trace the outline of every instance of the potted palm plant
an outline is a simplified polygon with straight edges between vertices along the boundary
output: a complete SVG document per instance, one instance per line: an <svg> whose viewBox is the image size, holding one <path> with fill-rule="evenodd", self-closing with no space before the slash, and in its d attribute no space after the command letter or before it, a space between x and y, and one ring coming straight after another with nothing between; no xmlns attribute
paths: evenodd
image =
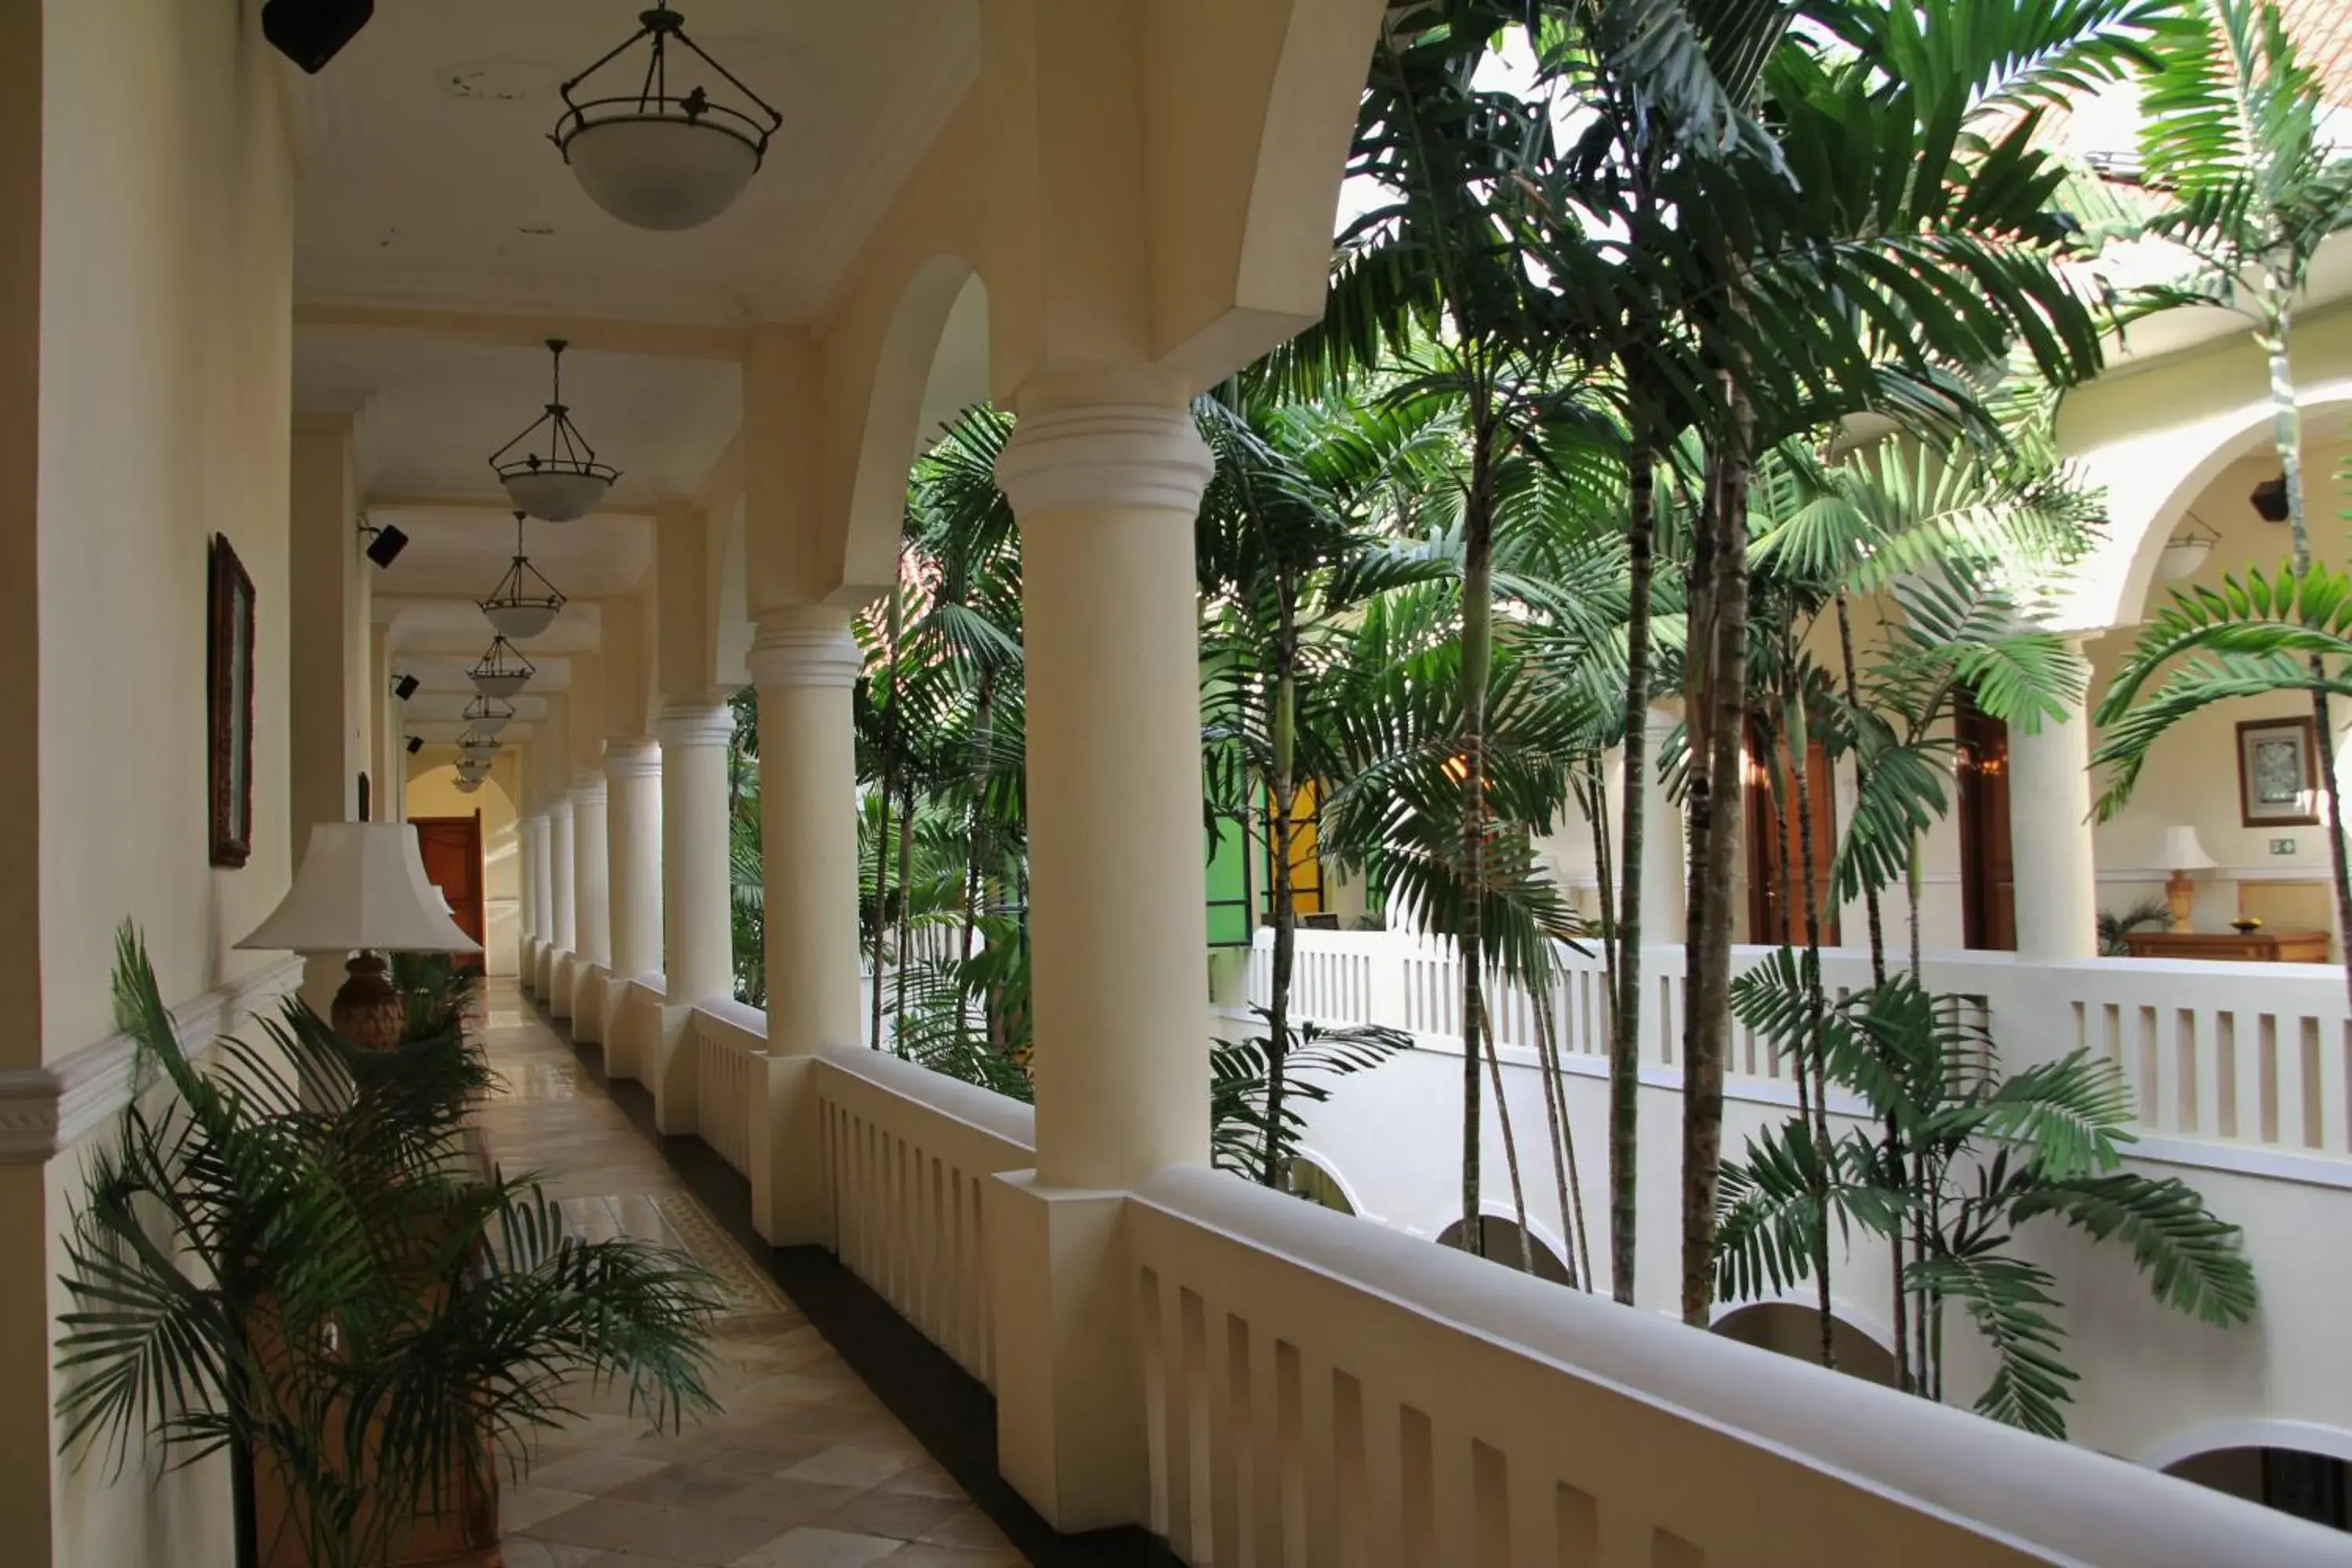
<svg viewBox="0 0 2352 1568"><path fill-rule="evenodd" d="M586 1243L571 1235L529 1176L507 1177L467 1154L466 1111L492 1075L463 1037L458 1008L423 998L412 1010L412 1037L390 1052L361 1052L294 999L259 1044L227 1039L203 1069L182 1049L142 944L125 927L114 982L121 1025L137 1045L142 1083L113 1144L93 1160L68 1237L64 1283L72 1300L57 1349L62 1444L79 1463L101 1453L119 1469L135 1447L183 1463L222 1453L229 1459L239 1568L349 1568L421 1560L496 1563L496 1477L520 1459L532 1432L572 1415L568 1399L583 1383L625 1382L633 1409L661 1427L709 1408L707 1333L716 1295L701 1269L668 1250L632 1238Z"/></svg>

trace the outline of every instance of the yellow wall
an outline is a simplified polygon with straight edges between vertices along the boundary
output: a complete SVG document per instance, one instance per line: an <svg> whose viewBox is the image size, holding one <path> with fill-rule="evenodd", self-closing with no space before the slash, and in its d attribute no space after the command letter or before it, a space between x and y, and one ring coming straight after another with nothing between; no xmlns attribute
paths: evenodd
<svg viewBox="0 0 2352 1568"><path fill-rule="evenodd" d="M108 984L116 925L128 916L144 930L165 995L183 1000L271 960L227 949L280 898L288 879L287 629L292 167L274 58L240 0L79 0L72 5L10 5L0 24L0 114L13 115L0 169L0 508L10 745L1 763L0 926L20 961L19 1011L0 1037L0 1068L58 1058L113 1032ZM226 1484L216 1465L156 1479L137 1453L118 1484L94 1461L74 1471L53 1459L47 1333L31 1327L61 1309L58 1231L79 1186L77 1155L0 1169L0 1243L16 1265L0 1273L0 1533L10 1563L208 1564L228 1558ZM229 535L257 587L253 858L237 872L208 865L205 679L206 544L215 531Z"/></svg>

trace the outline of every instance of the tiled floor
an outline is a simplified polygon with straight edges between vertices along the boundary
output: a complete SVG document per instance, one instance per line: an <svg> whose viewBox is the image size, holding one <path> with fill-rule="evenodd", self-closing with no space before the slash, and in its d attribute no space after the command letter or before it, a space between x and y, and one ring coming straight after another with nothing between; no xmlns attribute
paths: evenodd
<svg viewBox="0 0 2352 1568"><path fill-rule="evenodd" d="M979 1511L675 1177L675 1173L515 994L509 981L490 987L486 1047L506 1083L479 1116L491 1153L509 1173L532 1170L585 1234L647 1236L691 1253L719 1279L728 1304L718 1328L720 1365L712 1387L723 1411L680 1432L658 1436L627 1415L618 1394L582 1396L583 1419L545 1437L528 1475L501 1496L507 1568L974 1568L1024 1561L993 1523Z"/></svg>

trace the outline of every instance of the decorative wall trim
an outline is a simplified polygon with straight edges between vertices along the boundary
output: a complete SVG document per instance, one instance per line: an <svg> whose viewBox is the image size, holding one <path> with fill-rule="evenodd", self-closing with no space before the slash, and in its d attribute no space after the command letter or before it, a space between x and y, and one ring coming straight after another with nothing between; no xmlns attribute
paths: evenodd
<svg viewBox="0 0 2352 1568"><path fill-rule="evenodd" d="M136 1048L129 1036L118 1033L37 1068L0 1071L0 1163L40 1163L70 1148L125 1109L131 1102ZM183 1050L194 1058L206 1054L220 1037L232 1032L299 986L305 971L302 958L289 954L172 1009L176 1037Z"/></svg>

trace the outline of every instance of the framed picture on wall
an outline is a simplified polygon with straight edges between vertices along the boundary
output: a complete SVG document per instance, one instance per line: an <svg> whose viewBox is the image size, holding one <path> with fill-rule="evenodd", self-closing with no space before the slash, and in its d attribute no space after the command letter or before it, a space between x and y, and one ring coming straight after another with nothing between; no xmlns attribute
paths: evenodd
<svg viewBox="0 0 2352 1568"><path fill-rule="evenodd" d="M2241 721L2236 727L2242 826L2249 827L2317 824L2320 820L2320 788L2314 719L2301 718Z"/></svg>
<svg viewBox="0 0 2352 1568"><path fill-rule="evenodd" d="M208 575L207 669L208 765L211 863L217 867L242 868L249 858L252 830L253 704L255 621L255 591L250 578L226 536L215 535L211 547Z"/></svg>

